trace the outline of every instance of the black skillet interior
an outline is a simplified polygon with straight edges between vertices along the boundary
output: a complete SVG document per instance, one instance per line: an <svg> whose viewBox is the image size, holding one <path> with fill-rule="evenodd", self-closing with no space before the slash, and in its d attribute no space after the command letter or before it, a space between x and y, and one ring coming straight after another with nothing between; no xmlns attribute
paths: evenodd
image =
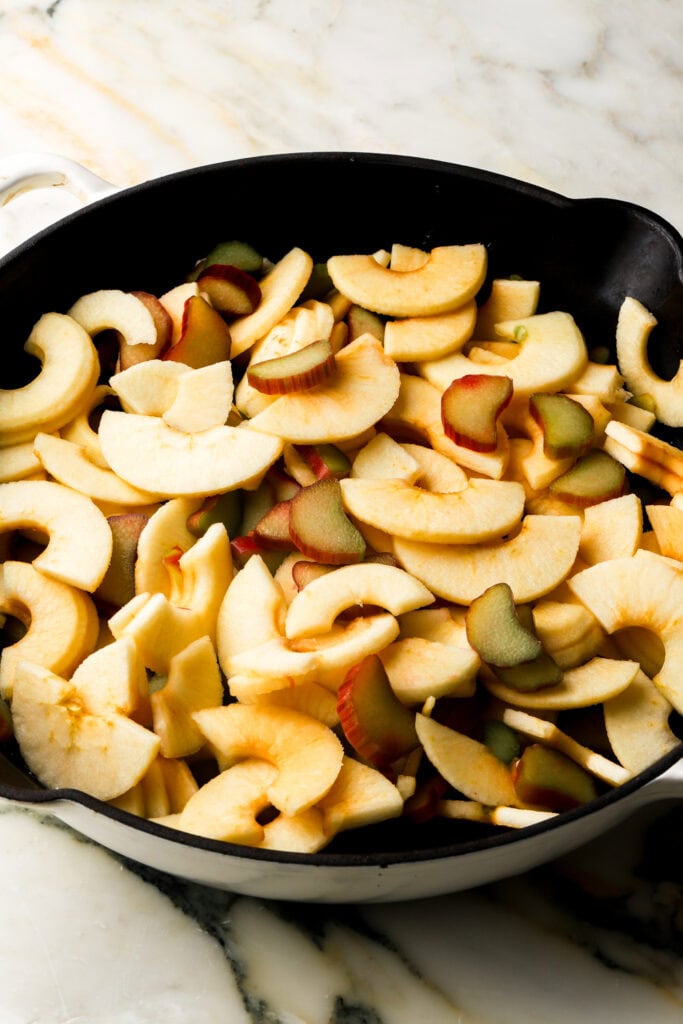
<svg viewBox="0 0 683 1024"><path fill-rule="evenodd" d="M0 292L6 345L13 358L4 360L2 387L19 386L31 373L21 358L21 347L34 322L44 311L66 311L79 295L102 288L138 289L160 294L181 281L192 265L218 241L228 237L249 241L274 261L296 244L321 262L334 253L375 251L397 242L427 248L443 244L483 242L488 248L489 274L482 298L492 277L514 275L541 280L541 310L563 309L573 314L589 346L613 347L619 305L627 294L640 299L660 321L651 339L650 358L658 373L669 379L680 365L683 340L683 241L677 231L656 215L634 205L607 199L572 200L518 181L471 168L407 157L346 153L315 153L257 158L207 166L157 179L100 201L39 234L0 262ZM340 837L333 850L352 855L416 851L416 829L397 822ZM420 851L455 849L459 843L496 841L488 833L459 822L432 824L420 832ZM35 783L22 784L0 769L0 797L36 799ZM677 755L671 755L625 788L631 789L665 768ZM680 444L680 432L665 431L667 438ZM121 814L82 798L116 817ZM214 847L210 841L192 840L196 845ZM55 794L39 793L40 801ZM140 822L146 832L155 828Z"/></svg>

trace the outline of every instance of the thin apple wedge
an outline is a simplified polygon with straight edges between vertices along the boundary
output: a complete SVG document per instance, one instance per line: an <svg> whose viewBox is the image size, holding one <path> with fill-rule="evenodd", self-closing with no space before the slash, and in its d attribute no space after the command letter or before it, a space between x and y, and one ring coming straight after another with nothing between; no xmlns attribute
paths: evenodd
<svg viewBox="0 0 683 1024"><path fill-rule="evenodd" d="M217 622L217 648L220 662L226 674L230 674L231 659L241 652L278 638L284 634L285 604L283 593L260 556L254 555L247 562L243 569L230 582L220 607Z"/></svg>
<svg viewBox="0 0 683 1024"><path fill-rule="evenodd" d="M116 412L107 409L102 417L99 432L103 452L113 470L128 483L161 496L204 496L247 486L256 481L277 460L282 450L282 441L273 435L244 427L217 426L194 435L175 430L158 417Z"/></svg>
<svg viewBox="0 0 683 1024"><path fill-rule="evenodd" d="M483 744L420 713L416 714L416 730L427 757L439 773L452 787L471 799L490 806L506 805L515 807L519 802L514 786L510 769L505 765Z"/></svg>
<svg viewBox="0 0 683 1024"><path fill-rule="evenodd" d="M672 505L647 505L646 511L656 537L659 549L663 556L675 559L683 564L683 509Z"/></svg>
<svg viewBox="0 0 683 1024"><path fill-rule="evenodd" d="M392 566L375 563L343 566L313 581L297 594L288 608L285 627L286 635L290 640L316 636L329 630L339 614L350 606L370 604L385 608L395 615L433 603L434 599L430 591L416 579L401 569Z"/></svg>
<svg viewBox="0 0 683 1024"><path fill-rule="evenodd" d="M232 356L236 357L246 351L269 332L291 309L301 294L309 279L314 264L309 254L299 248L293 248L260 280L261 300L256 309L250 314L240 317L231 323L230 329L232 340Z"/></svg>
<svg viewBox="0 0 683 1024"><path fill-rule="evenodd" d="M497 278L492 281L489 295L485 302L478 308L474 337L478 339L488 340L496 336L495 326L506 321L515 321L535 315L540 295L540 283L536 281L507 278Z"/></svg>
<svg viewBox="0 0 683 1024"><path fill-rule="evenodd" d="M345 479L340 482L344 506L352 516L396 537L442 544L483 542L497 539L513 530L521 521L524 509L525 496L523 486L517 482L471 479L465 488L456 492L436 494L400 480Z"/></svg>
<svg viewBox="0 0 683 1024"><path fill-rule="evenodd" d="M203 785L185 806L178 821L178 827L185 832L240 845L259 846L263 839L265 829L257 820L258 815L269 806L268 790L277 778L278 770L275 765L257 758L248 758L231 766Z"/></svg>
<svg viewBox="0 0 683 1024"><path fill-rule="evenodd" d="M552 710L558 711L592 706L614 699L631 685L639 671L638 662L595 657L580 666L564 671L557 684L535 691L523 691L491 678L485 681L486 688L497 698L514 707L547 711Z"/></svg>
<svg viewBox="0 0 683 1024"><path fill-rule="evenodd" d="M370 255L339 255L328 259L328 269L335 287L353 302L375 312L394 317L426 316L453 311L475 297L484 280L487 263L486 248L481 245L435 247L422 265L410 271L398 271L383 267Z"/></svg>
<svg viewBox="0 0 683 1024"><path fill-rule="evenodd" d="M131 507L151 505L156 501L156 496L149 492L133 486L126 482L110 469L103 468L91 461L86 450L77 444L51 434L38 433L34 441L34 451L44 468L54 480L96 501Z"/></svg>
<svg viewBox="0 0 683 1024"><path fill-rule="evenodd" d="M344 756L339 774L332 787L316 806L323 815L323 828L326 835L330 837L342 831L361 827L400 816L403 809L403 800L396 786L380 772L352 758Z"/></svg>
<svg viewBox="0 0 683 1024"><path fill-rule="evenodd" d="M127 345L155 347L157 340L157 328L153 317L146 304L133 294L114 289L104 289L81 296L71 308L68 314L76 321L92 336L106 329L113 329L123 336Z"/></svg>
<svg viewBox="0 0 683 1024"><path fill-rule="evenodd" d="M288 354L253 364L247 369L247 378L250 385L261 393L268 395L282 395L309 390L333 378L336 365L335 356L329 341L321 339Z"/></svg>
<svg viewBox="0 0 683 1024"><path fill-rule="evenodd" d="M568 810L589 802L597 796L597 791L593 780L587 772L563 753L537 744L531 744L525 749L514 770L514 783L518 797L523 803L546 807L555 811Z"/></svg>
<svg viewBox="0 0 683 1024"><path fill-rule="evenodd" d="M393 691L403 704L412 705L421 704L430 697L465 697L474 695L476 677L482 663L473 648L434 641L418 637L404 637L390 645L379 655L388 677Z"/></svg>
<svg viewBox="0 0 683 1024"><path fill-rule="evenodd" d="M374 479L401 479L410 484L414 483L420 475L420 468L414 458L386 433L380 432L359 450L353 461L350 473L351 478Z"/></svg>
<svg viewBox="0 0 683 1024"><path fill-rule="evenodd" d="M579 554L585 563L589 565L614 558L634 555L640 544L643 530L643 519L642 504L637 495L627 494L586 507L584 511Z"/></svg>
<svg viewBox="0 0 683 1024"><path fill-rule="evenodd" d="M161 592L167 597L170 593L170 579L164 560L170 551L178 548L184 552L192 547L197 538L188 528L188 520L198 508L201 502L199 498L185 498L173 498L160 506L149 519L138 540L134 571L135 575L135 587L137 594Z"/></svg>
<svg viewBox="0 0 683 1024"><path fill-rule="evenodd" d="M574 563L579 546L581 521L578 516L527 515L523 520L520 532L510 539L474 545L439 545L396 538L393 546L395 557L406 571L420 580L435 594L457 604L468 605L487 587L502 581L510 583L516 604L531 601L550 592L567 577Z"/></svg>
<svg viewBox="0 0 683 1024"><path fill-rule="evenodd" d="M204 742L203 738L192 718L193 713L204 708L221 706L223 696L223 688L213 645L208 636L202 636L171 659L168 676L164 685L150 694L153 729L160 739L160 753L167 758L186 757L200 750Z"/></svg>
<svg viewBox="0 0 683 1024"><path fill-rule="evenodd" d="M454 312L431 316L409 318L389 321L384 328L384 347L387 354L397 361L420 361L441 358L461 349L472 335L476 318L476 304L472 299Z"/></svg>
<svg viewBox="0 0 683 1024"><path fill-rule="evenodd" d="M619 694L605 701L603 708L606 731L612 748L620 763L635 774L648 767L675 747L680 741L670 728L669 721L672 711L671 705L643 671L638 671L630 685Z"/></svg>
<svg viewBox="0 0 683 1024"><path fill-rule="evenodd" d="M399 385L399 372L394 361L385 355L381 345L371 335L364 335L344 348L336 357L336 372L333 378L319 385L312 391L283 395L248 422L250 428L297 443L311 444L338 441L354 437L375 424L392 406L398 397Z"/></svg>

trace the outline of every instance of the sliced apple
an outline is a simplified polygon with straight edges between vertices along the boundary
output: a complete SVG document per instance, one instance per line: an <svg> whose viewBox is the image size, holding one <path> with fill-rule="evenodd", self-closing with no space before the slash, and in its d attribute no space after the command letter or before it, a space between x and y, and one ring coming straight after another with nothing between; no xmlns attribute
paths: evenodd
<svg viewBox="0 0 683 1024"><path fill-rule="evenodd" d="M420 713L416 714L416 729L426 755L431 763L448 783L467 797L490 806L519 804L510 770L483 744Z"/></svg>
<svg viewBox="0 0 683 1024"><path fill-rule="evenodd" d="M261 556L255 555L250 558L244 567L229 584L218 614L216 634L219 659L226 674L230 674L231 659L241 652L282 636L284 631L285 603L282 589L273 579Z"/></svg>
<svg viewBox="0 0 683 1024"><path fill-rule="evenodd" d="M434 597L425 586L402 570L392 566L373 563L364 563L358 565L344 566L312 582L297 595L288 608L286 620L286 634L289 639L312 637L329 630L339 613L353 605L373 604L385 608L394 615L433 603Z"/></svg>
<svg viewBox="0 0 683 1024"><path fill-rule="evenodd" d="M380 432L361 448L353 461L350 474L352 478L377 479L401 479L410 484L415 482L420 474L420 468L413 457L387 434Z"/></svg>
<svg viewBox="0 0 683 1024"><path fill-rule="evenodd" d="M584 512L579 554L583 561L589 565L612 558L633 555L640 545L643 524L642 505L636 494L628 494L587 507Z"/></svg>
<svg viewBox="0 0 683 1024"><path fill-rule="evenodd" d="M180 362L151 359L134 365L111 376L109 382L109 386L118 398L124 411L142 415L161 416L173 403L177 395L179 378L193 371L190 367Z"/></svg>
<svg viewBox="0 0 683 1024"><path fill-rule="evenodd" d="M545 648L563 671L577 667L595 656L602 645L604 633L596 618L577 600L553 600L552 595L535 603L532 612L535 631Z"/></svg>
<svg viewBox="0 0 683 1024"><path fill-rule="evenodd" d="M244 427L217 426L193 435L172 429L158 417L108 411L102 415L99 432L103 453L114 471L130 484L158 495L171 497L213 494L253 484L277 459L282 452L282 441L276 436Z"/></svg>
<svg viewBox="0 0 683 1024"><path fill-rule="evenodd" d="M501 337L511 339L523 329L527 333L519 345L519 354L505 363L504 374L512 380L515 396L527 396L537 392L558 391L565 388L580 376L587 362L587 354L583 337L572 317L565 312L553 312L497 324L496 331ZM470 374L487 373L498 376L502 372L500 362L487 366L458 352L443 359L420 363L419 373L443 391L455 379Z"/></svg>
<svg viewBox="0 0 683 1024"><path fill-rule="evenodd" d="M196 498L175 498L163 503L160 507L150 518L139 538L135 568L135 587L138 594L159 592L168 596L170 592L170 578L164 560L170 551L176 548L186 551L194 544L197 538L188 528L188 520L198 507L201 501Z"/></svg>
<svg viewBox="0 0 683 1024"><path fill-rule="evenodd" d="M469 374L452 381L441 397L441 415L444 432L455 444L479 452L494 452L498 445L498 419L512 398L513 390L512 381L507 376Z"/></svg>
<svg viewBox="0 0 683 1024"><path fill-rule="evenodd" d="M323 828L326 835L331 836L345 830L361 827L400 816L403 808L403 801L397 787L380 772L350 757L345 756L337 778L328 792L316 805L323 815Z"/></svg>
<svg viewBox="0 0 683 1024"><path fill-rule="evenodd" d="M0 531L33 528L48 536L47 547L33 560L35 568L53 578L90 592L94 591L101 582L110 561L113 543L110 529L106 519L90 499L61 484L49 481L33 481L25 480L0 485Z"/></svg>
<svg viewBox="0 0 683 1024"><path fill-rule="evenodd" d="M310 276L313 265L311 257L300 248L293 248L260 280L261 300L258 306L251 314L239 318L231 323L232 349L232 356L237 357L266 335L291 309L301 294Z"/></svg>
<svg viewBox="0 0 683 1024"><path fill-rule="evenodd" d="M171 317L158 298L152 294L144 291L134 291L129 293L141 302L147 309L151 315L156 329L156 341L152 344L129 343L124 335L119 336L119 351L118 366L121 371L138 362L153 358L157 358L170 343L171 339L173 326Z"/></svg>
<svg viewBox="0 0 683 1024"><path fill-rule="evenodd" d="M267 790L269 800L277 809L290 816L301 812L312 806L328 792L340 772L343 755L342 745L333 732L315 719L287 708L268 705L246 705L236 704L195 712L194 720L217 757L219 767L223 770L248 757L256 757L275 765L279 773Z"/></svg>
<svg viewBox="0 0 683 1024"><path fill-rule="evenodd" d="M133 641L127 638L115 641L89 653L73 672L70 682L77 692L79 699L91 714L109 715L113 713L128 716L140 711L144 717L148 693L147 676L143 662Z"/></svg>
<svg viewBox="0 0 683 1024"><path fill-rule="evenodd" d="M683 563L683 508L679 508L674 505L647 505L646 511L656 537L659 549L663 556L675 559Z"/></svg>
<svg viewBox="0 0 683 1024"><path fill-rule="evenodd" d="M500 538L518 525L523 515L525 498L523 486L515 482L472 479L465 488L456 492L435 494L397 479L345 479L340 482L344 506L351 515L396 537L442 544L484 542Z"/></svg>
<svg viewBox="0 0 683 1024"><path fill-rule="evenodd" d="M565 710L593 706L612 699L629 688L639 670L638 662L595 657L584 664L564 671L559 682L552 686L534 691L521 691L498 680L487 678L485 682L486 688L497 698L514 707L541 710Z"/></svg>
<svg viewBox="0 0 683 1024"><path fill-rule="evenodd" d="M664 645L665 653L664 664L652 680L664 696L677 710L683 709L683 676L680 663L683 658L683 576L662 555L640 550L629 558L621 558L599 563L573 576L568 582L569 587L597 618L603 628L610 634L629 626L645 627L656 633Z"/></svg>
<svg viewBox="0 0 683 1024"><path fill-rule="evenodd" d="M416 637L405 637L388 646L379 656L387 674L393 691L401 702L408 705L421 704L430 697L465 697L474 695L477 672L481 666L479 657L473 649Z"/></svg>
<svg viewBox="0 0 683 1024"><path fill-rule="evenodd" d="M313 717L333 730L339 723L336 694L318 683L314 682L300 682L293 685L258 694L253 694L250 699L245 700L243 694L242 701L246 703L264 703L287 707Z"/></svg>
<svg viewBox="0 0 683 1024"><path fill-rule="evenodd" d="M95 592L97 601L120 608L135 596L135 567L140 536L149 522L150 516L140 512L131 511L107 517L112 534L113 546L110 562L102 581Z"/></svg>
<svg viewBox="0 0 683 1024"><path fill-rule="evenodd" d="M683 452L671 444L644 431L636 429L624 423L612 421L607 425L606 430L607 439L616 443L645 462L651 462L672 475L683 479Z"/></svg>
<svg viewBox="0 0 683 1024"><path fill-rule="evenodd" d="M33 451L33 440L3 448L0 463L0 484L25 479L31 477L42 470L42 464Z"/></svg>
<svg viewBox="0 0 683 1024"><path fill-rule="evenodd" d="M458 604L467 605L489 586L504 581L510 584L516 604L531 601L548 593L567 577L574 562L579 546L581 523L579 516L537 516L527 515L522 522L521 531L510 539L472 545L439 545L396 538L393 545L395 557L407 572L423 582L434 594Z"/></svg>
<svg viewBox="0 0 683 1024"><path fill-rule="evenodd" d="M71 308L68 314L76 321L92 336L104 330L110 329L118 332L129 346L154 346L157 341L157 328L153 317L145 303L133 294L114 289L104 289L81 296Z"/></svg>
<svg viewBox="0 0 683 1024"><path fill-rule="evenodd" d="M202 636L176 655L170 661L168 677L164 685L150 694L150 701L154 732L160 737L160 753L167 758L186 757L199 751L203 745L204 740L192 717L193 713L204 708L221 706L223 697L223 687L213 645L208 636Z"/></svg>
<svg viewBox="0 0 683 1024"><path fill-rule="evenodd" d="M156 500L156 496L127 483L111 470L102 467L92 462L86 449L72 442L51 434L39 433L34 440L34 450L44 468L56 481L96 501L131 507L151 505Z"/></svg>
<svg viewBox="0 0 683 1024"><path fill-rule="evenodd" d="M16 665L20 659L27 659L45 667L57 674L69 676L84 657L94 649L98 635L98 622L96 609L90 597L81 590L39 572L28 563L7 560L0 567L0 613L18 618L26 627L26 632L18 641L4 647L0 661L0 692L5 699L11 699Z"/></svg>
<svg viewBox="0 0 683 1024"><path fill-rule="evenodd" d="M197 282L186 282L177 286L160 296L159 301L170 317L172 326L171 337L171 347L177 343L181 335L183 326L183 317L186 303L190 298L201 295Z"/></svg>
<svg viewBox="0 0 683 1024"><path fill-rule="evenodd" d="M538 281L503 278L497 278L492 281L489 297L478 309L474 334L475 339L491 339L495 337L495 325L503 322L524 319L535 315L540 295L540 285Z"/></svg>
<svg viewBox="0 0 683 1024"><path fill-rule="evenodd" d="M168 426L186 433L195 434L214 427L225 425L228 419L232 405L233 389L232 367L229 361L213 363L180 375L177 380L175 395L172 401L162 412L162 417Z"/></svg>
<svg viewBox="0 0 683 1024"><path fill-rule="evenodd" d="M643 671L639 671L630 685L618 695L605 701L603 707L605 725L610 744L619 762L630 771L637 774L674 749L681 742L668 725L672 710L671 705Z"/></svg>
<svg viewBox="0 0 683 1024"><path fill-rule="evenodd" d="M221 315L200 294L189 297L184 305L179 339L163 352L162 358L166 360L177 361L196 369L227 360L231 357L231 332Z"/></svg>
<svg viewBox="0 0 683 1024"><path fill-rule="evenodd" d="M636 396L649 395L654 400L657 419L670 426L683 426L683 365L679 367L672 380L663 380L653 370L647 357L647 347L650 334L657 324L657 319L637 300L630 296L625 298L620 309L617 325L616 339L618 363L630 392Z"/></svg>
<svg viewBox="0 0 683 1024"><path fill-rule="evenodd" d="M109 468L102 454L99 439L91 424L93 413L106 405L107 399L115 394L114 389L107 385L98 385L94 390L90 398L75 417L59 429L59 436L65 440L70 441L84 448L91 462L104 468Z"/></svg>
<svg viewBox="0 0 683 1024"><path fill-rule="evenodd" d="M468 477L465 471L448 457L426 446L407 443L402 443L401 447L419 467L419 476L413 482L425 490L435 493L454 493L464 489L468 484Z"/></svg>
<svg viewBox="0 0 683 1024"><path fill-rule="evenodd" d="M255 846L260 844L264 835L264 827L257 821L257 816L269 806L268 791L278 777L278 769L273 763L255 758L248 758L231 766L203 785L184 807L178 822L178 827L186 832L236 844Z"/></svg>
<svg viewBox="0 0 683 1024"><path fill-rule="evenodd" d="M30 440L40 431L51 432L69 422L89 400L96 386L99 372L99 363L96 350L87 332L71 317L56 313L49 313L42 316L34 326L24 346L24 351L40 360L41 369L34 379L21 388L0 391L0 446L4 447Z"/></svg>
<svg viewBox="0 0 683 1024"><path fill-rule="evenodd" d="M102 800L111 800L132 788L145 774L158 752L159 740L154 734L125 716L112 712L107 715L91 714L78 691L72 684L42 667L23 660L17 666L12 703L12 714L16 738L27 766L46 787L53 789L77 789Z"/></svg>
<svg viewBox="0 0 683 1024"><path fill-rule="evenodd" d="M420 361L441 358L462 349L473 333L476 317L476 304L473 300L466 303L454 312L422 317L412 317L400 320L389 321L384 328L384 347L387 354L397 361Z"/></svg>
<svg viewBox="0 0 683 1024"><path fill-rule="evenodd" d="M487 255L484 245L443 246L434 248L423 265L409 271L398 271L383 267L370 255L338 255L328 259L328 270L336 288L353 302L373 311L394 317L426 316L453 311L462 306L474 297L484 281L487 263Z"/></svg>
<svg viewBox="0 0 683 1024"><path fill-rule="evenodd" d="M336 358L336 373L333 379L319 385L312 391L284 395L249 421L249 427L297 443L334 442L356 436L379 420L395 403L399 389L399 372L394 362L385 355L380 344L371 335L365 335L345 347Z"/></svg>

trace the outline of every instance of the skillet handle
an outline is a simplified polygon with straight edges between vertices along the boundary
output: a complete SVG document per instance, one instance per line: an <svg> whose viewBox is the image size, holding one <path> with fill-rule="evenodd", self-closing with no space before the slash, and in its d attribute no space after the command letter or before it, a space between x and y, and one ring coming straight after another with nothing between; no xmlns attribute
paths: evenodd
<svg viewBox="0 0 683 1024"><path fill-rule="evenodd" d="M26 152L0 158L0 255L4 254L40 230L89 203L115 193L119 189L73 160L55 154Z"/></svg>
<svg viewBox="0 0 683 1024"><path fill-rule="evenodd" d="M641 791L644 803L653 803L657 801L678 798L683 798L683 758L673 765L665 772L644 786Z"/></svg>

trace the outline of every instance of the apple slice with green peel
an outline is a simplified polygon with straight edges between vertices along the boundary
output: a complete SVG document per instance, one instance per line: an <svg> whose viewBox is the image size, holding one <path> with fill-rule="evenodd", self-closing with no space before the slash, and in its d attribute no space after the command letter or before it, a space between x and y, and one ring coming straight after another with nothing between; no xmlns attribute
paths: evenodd
<svg viewBox="0 0 683 1024"><path fill-rule="evenodd" d="M522 319L499 323L495 332L504 339L514 340L526 332L519 344L519 355L506 361L504 371L512 380L515 396L520 397L543 391L558 391L567 387L581 375L587 363L587 352L583 337L572 317L564 312L551 312ZM471 373L501 375L501 364L497 362L488 366L460 353L455 353L442 359L423 362L418 367L420 374L442 391L455 379Z"/></svg>
<svg viewBox="0 0 683 1024"><path fill-rule="evenodd" d="M554 590L568 575L575 561L580 539L581 521L578 516L526 515L522 522L521 530L510 539L470 545L440 545L395 538L392 552L404 569L421 581L436 595L457 604L468 605L485 589L496 583L507 582L511 586L516 604L532 601Z"/></svg>
<svg viewBox="0 0 683 1024"><path fill-rule="evenodd" d="M388 321L384 329L384 347L387 354L398 361L416 362L444 357L456 351L460 351L472 335L476 318L476 303L472 300L453 312L424 317L413 317L401 320Z"/></svg>
<svg viewBox="0 0 683 1024"><path fill-rule="evenodd" d="M138 415L107 410L102 416L99 431L103 454L114 471L130 484L160 496L205 496L253 484L280 456L283 444L279 438L244 427L217 426L193 435L170 428L160 417Z"/></svg>
<svg viewBox="0 0 683 1024"><path fill-rule="evenodd" d="M160 737L160 752L163 757L170 758L186 757L200 750L204 743L204 739L192 718L193 713L204 708L221 706L223 698L223 687L214 649L210 639L204 636L193 642L171 659L167 680L161 688L150 694L150 701L154 732Z"/></svg>
<svg viewBox="0 0 683 1024"><path fill-rule="evenodd" d="M624 467L606 452L599 449L593 449L578 459L572 468L549 484L549 491L561 500L578 508L585 508L621 496L624 492L627 485Z"/></svg>
<svg viewBox="0 0 683 1024"><path fill-rule="evenodd" d="M383 267L370 255L337 255L328 260L328 270L336 288L353 302L375 312L394 317L427 316L451 311L463 305L474 297L484 281L487 263L487 255L484 245L472 245L435 247L424 264L410 271L398 271Z"/></svg>
<svg viewBox="0 0 683 1024"><path fill-rule="evenodd" d="M364 558L366 546L363 537L344 513L340 483L334 477L329 477L301 489L291 501L289 508L289 522L290 536L296 547L304 554L324 563L341 565L360 561Z"/></svg>
<svg viewBox="0 0 683 1024"><path fill-rule="evenodd" d="M110 528L105 517L89 498L61 484L50 481L23 480L0 485L0 531L33 528L48 536L47 547L33 560L34 568L53 578L89 592L94 591L102 581L111 557L113 542Z"/></svg>
<svg viewBox="0 0 683 1024"><path fill-rule="evenodd" d="M520 803L515 791L510 770L484 744L419 713L416 716L416 731L429 761L449 784L465 796L489 806L514 806Z"/></svg>
<svg viewBox="0 0 683 1024"><path fill-rule="evenodd" d="M329 340L319 340L288 354L253 364L247 369L247 378L250 385L266 395L284 395L294 392L306 391L334 377L336 362Z"/></svg>
<svg viewBox="0 0 683 1024"><path fill-rule="evenodd" d="M556 685L536 691L522 691L513 685L507 685L502 681L487 679L484 686L496 697L514 707L541 710L566 710L593 706L613 699L629 687L639 671L638 662L595 657L583 664L563 672L560 680Z"/></svg>
<svg viewBox="0 0 683 1024"><path fill-rule="evenodd" d="M212 306L221 313L237 316L250 315L257 307L261 300L261 291L255 277L233 265L228 264L212 263L207 269L202 271L196 280L201 292L208 296Z"/></svg>
<svg viewBox="0 0 683 1024"><path fill-rule="evenodd" d="M36 377L21 388L0 390L0 448L32 440L36 433L54 431L73 419L89 401L96 387L99 373L99 362L96 350L87 332L72 317L50 312L41 317L34 326L24 346L26 352L40 361L42 367Z"/></svg>
<svg viewBox="0 0 683 1024"><path fill-rule="evenodd" d="M237 357L266 335L285 316L298 300L310 276L313 266L313 261L309 255L300 248L293 248L260 280L261 300L259 305L251 314L239 318L232 323L230 328L232 339L232 356Z"/></svg>
<svg viewBox="0 0 683 1024"><path fill-rule="evenodd" d="M33 661L58 674L69 676L83 658L93 650L97 642L98 632L97 612L91 598L81 590L46 576L27 563L7 560L0 567L0 613L18 619L27 629L14 644L6 640L0 660L0 691L5 699L11 699L16 665L22 659Z"/></svg>
<svg viewBox="0 0 683 1024"><path fill-rule="evenodd" d="M529 397L529 407L531 414L543 432L543 445L545 454L554 460L580 456L590 447L594 439L594 424L590 413L580 404L569 396L556 393L535 393Z"/></svg>
<svg viewBox="0 0 683 1024"><path fill-rule="evenodd" d="M363 563L356 565L344 565L310 583L296 596L288 608L285 629L287 637L292 640L315 636L328 631L339 614L352 605L378 605L396 615L433 603L434 599L429 590L418 581L402 570L393 566L376 563Z"/></svg>
<svg viewBox="0 0 683 1024"><path fill-rule="evenodd" d="M514 768L514 784L518 797L523 803L537 805L557 811L568 810L588 802L598 796L594 782L589 774L571 759L560 752L537 744L531 744L526 748Z"/></svg>
<svg viewBox="0 0 683 1024"><path fill-rule="evenodd" d="M194 369L229 360L231 355L231 335L230 330L220 314L201 295L192 296L186 301L183 311L180 337L163 355L163 359L180 362Z"/></svg>
<svg viewBox="0 0 683 1024"><path fill-rule="evenodd" d="M135 567L140 536L150 520L150 516L139 512L131 511L107 517L112 534L113 542L112 556L104 578L95 592L95 597L100 601L117 608L122 606L135 596Z"/></svg>
<svg viewBox="0 0 683 1024"><path fill-rule="evenodd" d="M12 716L15 734L27 766L47 788L75 788L104 801L114 798L130 789L142 778L157 754L160 741L154 734L123 715L112 711L108 715L92 714L73 685L46 669L23 660L18 666L12 701Z"/></svg>
<svg viewBox="0 0 683 1024"><path fill-rule="evenodd" d="M499 323L527 318L535 315L540 295L540 285L538 281L524 280L509 278L497 278L492 281L489 298L478 308L474 338L487 340L496 337L495 326Z"/></svg>
<svg viewBox="0 0 683 1024"><path fill-rule="evenodd" d="M270 803L286 815L294 815L311 807L328 792L338 775L343 757L343 748L333 731L315 719L288 708L261 704L252 705L234 704L195 712L194 721L213 750L222 771L247 757L255 757L273 764L278 769L277 776L269 786L267 792Z"/></svg>
<svg viewBox="0 0 683 1024"><path fill-rule="evenodd" d="M415 724L415 714L402 704L393 691L383 664L377 655L371 655L349 670L338 691L337 710L341 726L347 740L360 756L376 768L387 768L400 757L404 756L419 745Z"/></svg>
<svg viewBox="0 0 683 1024"><path fill-rule="evenodd" d="M154 494L131 485L126 482L110 469L103 468L90 460L85 449L78 445L51 434L39 433L34 440L34 450L44 468L56 481L96 501L131 507L151 505L158 499Z"/></svg>
<svg viewBox="0 0 683 1024"><path fill-rule="evenodd" d="M395 537L404 537L411 540L445 544L482 542L497 539L508 533L520 523L524 509L525 496L523 486L515 482L472 479L465 488L456 492L435 494L399 479L349 479L340 481L343 504L349 514Z"/></svg>
<svg viewBox="0 0 683 1024"><path fill-rule="evenodd" d="M619 695L605 701L603 707L605 727L614 754L622 765L635 774L643 770L676 747L680 741L670 728L669 721L672 711L671 705L643 671L639 671L629 686Z"/></svg>
<svg viewBox="0 0 683 1024"><path fill-rule="evenodd" d="M295 444L335 443L355 437L376 423L392 406L398 397L399 385L399 371L393 360L386 356L377 340L368 335L364 335L344 348L336 357L336 372L333 378L319 385L310 391L283 395L252 419L249 424L252 429L274 434Z"/></svg>
<svg viewBox="0 0 683 1024"><path fill-rule="evenodd" d="M510 377L491 375L469 374L453 381L444 391L441 401L441 417L445 434L458 445L480 452L494 452L498 444L498 418L512 399L513 387Z"/></svg>
<svg viewBox="0 0 683 1024"><path fill-rule="evenodd" d="M672 380L663 380L653 370L648 360L647 349L649 337L657 322L656 318L636 299L630 296L625 298L620 309L617 325L616 338L617 360L629 391L636 396L649 395L654 401L657 420L670 426L683 426L683 367L679 367Z"/></svg>
<svg viewBox="0 0 683 1024"><path fill-rule="evenodd" d="M393 643L379 655L389 678L392 689L402 703L408 705L421 704L430 697L465 697L474 695L476 675L481 665L478 655L472 649L415 637L406 637Z"/></svg>

